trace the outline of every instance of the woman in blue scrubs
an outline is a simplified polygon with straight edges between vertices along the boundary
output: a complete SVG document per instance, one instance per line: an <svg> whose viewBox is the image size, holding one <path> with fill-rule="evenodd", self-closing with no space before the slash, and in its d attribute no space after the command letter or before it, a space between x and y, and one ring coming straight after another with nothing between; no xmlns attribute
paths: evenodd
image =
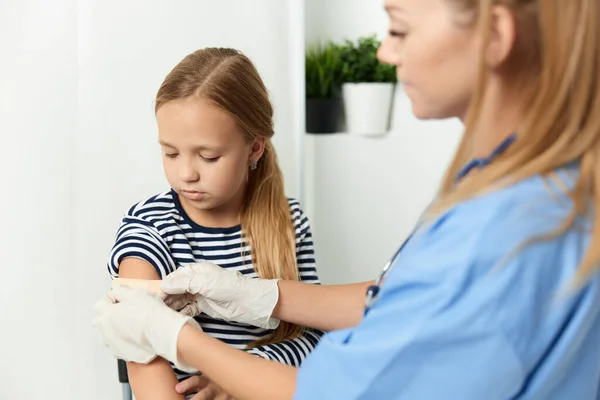
<svg viewBox="0 0 600 400"><path fill-rule="evenodd" d="M118 358L145 363L159 355L188 370L200 370L203 376L181 384L180 392L193 386L200 391L196 398L277 399L600 399L600 221L600 77L600 2L594 0L390 0L385 3L391 26L378 54L380 61L395 65L416 116L423 119L461 118L465 124L465 133L436 198L402 249L391 262L383 281L352 285L318 286L278 280L249 279L209 264L195 264L179 270L166 278L162 289L171 295L167 301L178 313L153 296L134 289L117 289L96 305L95 324L104 341ZM189 317L200 312L243 323L266 325L272 318L330 331L298 369L265 360L227 346L200 331ZM368 309L363 310L368 287Z"/></svg>

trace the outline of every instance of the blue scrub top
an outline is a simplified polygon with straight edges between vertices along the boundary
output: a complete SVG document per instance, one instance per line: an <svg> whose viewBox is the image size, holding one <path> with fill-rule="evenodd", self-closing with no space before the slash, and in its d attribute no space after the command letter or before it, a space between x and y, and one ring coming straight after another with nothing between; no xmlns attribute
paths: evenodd
<svg viewBox="0 0 600 400"><path fill-rule="evenodd" d="M299 369L295 400L334 399L404 399L417 400L440 399L565 399L600 400L600 274L595 273L580 290L564 296L564 290L574 277L590 240L590 222L583 219L561 236L527 245L528 241L558 228L571 210L571 202L554 183L536 176L506 188L461 203L419 228L404 248L384 282L376 302L357 327L327 333ZM576 165L556 171L568 187L577 173Z"/></svg>

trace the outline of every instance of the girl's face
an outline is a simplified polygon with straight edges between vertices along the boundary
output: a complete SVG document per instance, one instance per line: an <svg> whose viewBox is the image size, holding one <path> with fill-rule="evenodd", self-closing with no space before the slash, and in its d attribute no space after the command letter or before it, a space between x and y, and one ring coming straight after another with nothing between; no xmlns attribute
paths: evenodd
<svg viewBox="0 0 600 400"><path fill-rule="evenodd" d="M162 149L164 170L169 184L177 192L185 208L200 211L214 211L220 209L237 213L243 200L250 161L258 159L261 142L260 139L253 145L246 142L234 119L226 112L206 101L194 98L189 98L167 103L159 109L156 115L158 124L159 139Z"/></svg>
<svg viewBox="0 0 600 400"><path fill-rule="evenodd" d="M400 82L404 83L405 92L411 100L413 112L416 117L423 119L437 119L455 117L464 118L471 97L475 89L478 68L479 50L476 34L471 26L460 21L461 15L449 5L447 0L386 0L385 6L389 16L389 33L383 42L378 52L379 61L397 66L397 75Z"/></svg>

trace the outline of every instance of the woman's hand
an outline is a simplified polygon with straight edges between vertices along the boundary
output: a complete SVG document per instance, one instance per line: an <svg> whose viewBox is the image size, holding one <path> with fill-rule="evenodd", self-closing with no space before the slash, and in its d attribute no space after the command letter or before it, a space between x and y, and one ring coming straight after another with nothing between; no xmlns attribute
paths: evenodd
<svg viewBox="0 0 600 400"><path fill-rule="evenodd" d="M187 394L199 392L192 397L192 400L234 400L234 398L224 391L221 387L204 376L193 376L177 384L175 390L180 394Z"/></svg>
<svg viewBox="0 0 600 400"><path fill-rule="evenodd" d="M195 368L185 364L178 359L177 344L179 333L184 325L189 324L200 330L199 324L190 317L180 314L167 307L160 298L141 289L135 289L124 286L117 286L106 296L96 303L93 324L100 334L105 345L110 348L116 358L137 363L146 364L155 359L157 355L175 363L178 368L187 372L197 372Z"/></svg>
<svg viewBox="0 0 600 400"><path fill-rule="evenodd" d="M186 315L195 316L203 312L209 316L227 321L236 321L267 329L275 329L279 324L279 320L271 317L278 300L279 292L277 279L256 279L247 277L236 271L225 269L217 265L209 263L195 263L177 270L166 277L161 284L161 290L169 295L165 300L170 307Z"/></svg>

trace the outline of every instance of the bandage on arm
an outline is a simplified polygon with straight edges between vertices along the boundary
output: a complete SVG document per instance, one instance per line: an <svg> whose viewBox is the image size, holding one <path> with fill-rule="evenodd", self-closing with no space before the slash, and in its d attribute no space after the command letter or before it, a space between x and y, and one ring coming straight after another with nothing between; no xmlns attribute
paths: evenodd
<svg viewBox="0 0 600 400"><path fill-rule="evenodd" d="M128 362L127 365L129 381L136 400L185 400L185 396L178 394L175 390L175 386L178 382L177 378L169 362L162 358L158 357L149 364L139 364ZM160 285L161 279L154 267L149 263L143 260L135 258L124 258L119 265L119 276L112 285L125 284L142 286L143 288L153 292L159 290L158 285Z"/></svg>
<svg viewBox="0 0 600 400"><path fill-rule="evenodd" d="M159 295L160 297L165 298L166 294L160 289L160 285L163 280L159 280L153 279L154 280L145 279L123 278L117 278L112 281L112 287L119 286L119 285L142 289L153 294Z"/></svg>

